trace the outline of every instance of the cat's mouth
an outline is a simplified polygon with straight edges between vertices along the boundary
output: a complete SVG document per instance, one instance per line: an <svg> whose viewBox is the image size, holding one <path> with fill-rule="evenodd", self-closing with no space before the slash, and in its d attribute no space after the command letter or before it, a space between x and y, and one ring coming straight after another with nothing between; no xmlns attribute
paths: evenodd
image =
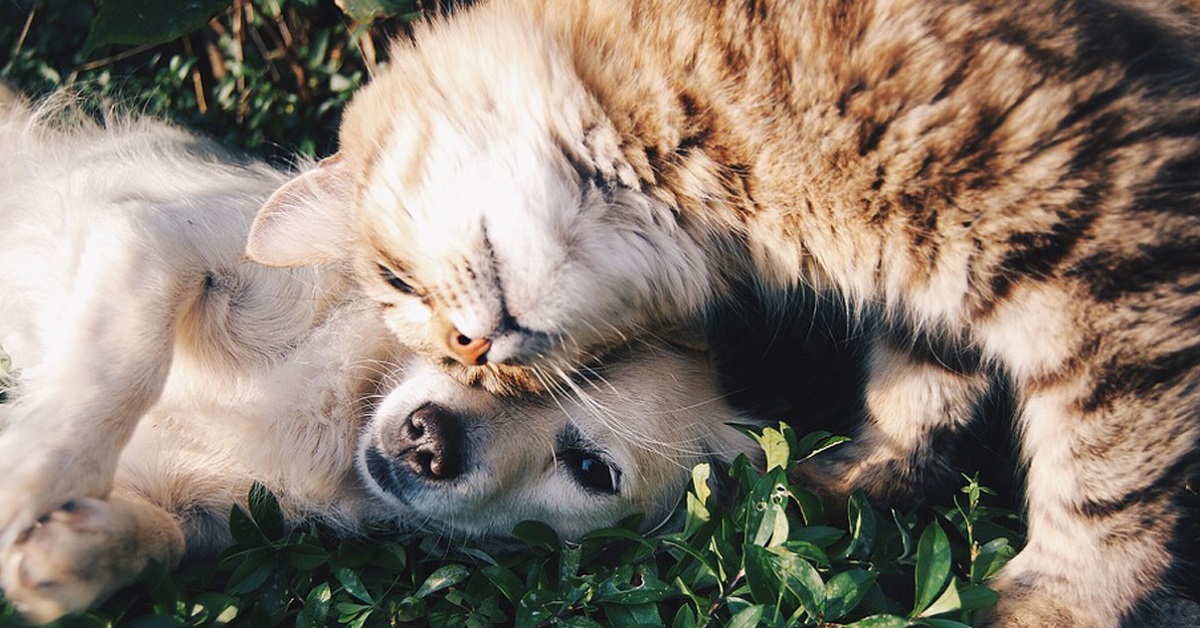
<svg viewBox="0 0 1200 628"><path fill-rule="evenodd" d="M475 366L466 365L451 357L442 356L436 362L442 370L464 385L483 389L491 393L505 396L543 392L546 388L546 383L537 374L533 367L508 364L486 364Z"/></svg>

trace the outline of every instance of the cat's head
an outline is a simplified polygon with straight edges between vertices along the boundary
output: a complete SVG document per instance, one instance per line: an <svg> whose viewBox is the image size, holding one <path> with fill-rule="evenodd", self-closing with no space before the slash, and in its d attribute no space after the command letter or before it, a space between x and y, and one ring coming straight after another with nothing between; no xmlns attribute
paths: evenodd
<svg viewBox="0 0 1200 628"><path fill-rule="evenodd" d="M481 383L495 391L542 389L631 337L661 332L657 325L696 312L709 296L704 249L683 235L676 212L642 191L611 126L572 69L570 60L530 27L518 41L505 41L497 34L521 31L488 23L474 36L460 32L447 39L437 26L424 32L415 47L397 46L389 69L356 95L343 120L340 154L281 189L262 210L252 230L249 257L274 266L348 260L365 293L379 304L382 315L397 336L468 383Z"/></svg>

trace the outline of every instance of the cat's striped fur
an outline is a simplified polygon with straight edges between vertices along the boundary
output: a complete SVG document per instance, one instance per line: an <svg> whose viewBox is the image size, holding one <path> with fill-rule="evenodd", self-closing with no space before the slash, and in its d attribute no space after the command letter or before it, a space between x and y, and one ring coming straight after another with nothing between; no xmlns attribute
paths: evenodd
<svg viewBox="0 0 1200 628"><path fill-rule="evenodd" d="M1131 5L1095 0L726 0L593 1L499 0L419 30L413 43L397 44L389 70L357 96L343 125L341 166L327 175L346 184L354 211L327 219L314 237L350 247L365 285L397 329L429 331L409 341L436 355L466 378L498 388L539 386L629 338L670 328L719 303L730 280L752 279L767 296L801 282L842 294L858 315L882 321L866 392L869 415L851 448L803 472L815 484L840 492L861 485L880 497L910 492L944 436L963 427L991 377L1009 377L1019 397L1022 450L1027 464L1029 544L992 583L1003 595L991 621L1010 626L1113 626L1157 585L1172 563L1167 547L1178 522L1173 500L1196 461L1200 372L1200 71L1190 6L1159 4L1154 18ZM270 209L251 240L250 254L272 261L272 245L298 233ZM463 357L467 340L489 351Z"/></svg>

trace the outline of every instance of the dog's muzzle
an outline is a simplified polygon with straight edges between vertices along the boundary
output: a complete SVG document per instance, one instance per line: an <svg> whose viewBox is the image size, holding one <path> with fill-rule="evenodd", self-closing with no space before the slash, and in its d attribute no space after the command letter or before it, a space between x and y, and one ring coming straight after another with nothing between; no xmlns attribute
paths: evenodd
<svg viewBox="0 0 1200 628"><path fill-rule="evenodd" d="M456 412L435 404L425 404L408 415L404 421L381 430L376 436L376 441L366 452L366 467L371 476L385 491L403 499L405 494L417 488L421 484L449 482L463 475L467 453L462 420Z"/></svg>

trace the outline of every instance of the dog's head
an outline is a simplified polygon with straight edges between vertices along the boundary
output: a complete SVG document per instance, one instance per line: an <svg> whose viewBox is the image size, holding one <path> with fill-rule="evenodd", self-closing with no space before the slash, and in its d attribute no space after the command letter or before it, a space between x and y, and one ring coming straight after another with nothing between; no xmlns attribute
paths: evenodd
<svg viewBox="0 0 1200 628"><path fill-rule="evenodd" d="M423 361L412 363L402 381L381 401L359 446L359 471L374 492L423 527L467 537L503 537L523 520L540 520L568 539L641 513L644 528L653 528L668 517L688 484L692 467L699 462L713 462L717 478L740 452L756 457L754 441L726 423L739 417L724 401L706 360L700 355L666 347L644 347L618 354L574 384L576 389L534 396L502 398L464 385Z"/></svg>

